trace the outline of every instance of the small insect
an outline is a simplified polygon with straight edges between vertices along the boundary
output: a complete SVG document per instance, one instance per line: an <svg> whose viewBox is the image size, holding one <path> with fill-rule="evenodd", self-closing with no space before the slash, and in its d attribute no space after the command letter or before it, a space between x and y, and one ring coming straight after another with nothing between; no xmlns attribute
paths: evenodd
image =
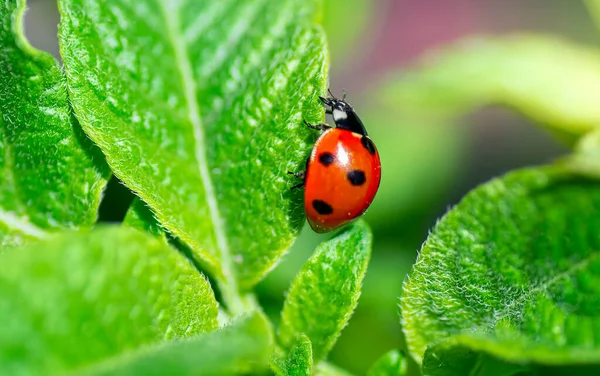
<svg viewBox="0 0 600 376"><path fill-rule="evenodd" d="M344 226L363 214L371 204L379 187L381 176L381 166L379 154L373 142L369 137L363 123L353 109L345 100L345 93L342 99L335 98L329 90L330 98L319 97L326 107L326 113L331 114L335 123L335 128L325 124L310 124L304 121L307 126L324 132L316 140L306 164L306 171L288 173L304 181L290 189L304 187L304 205L307 218L312 229L318 233L324 233Z"/></svg>

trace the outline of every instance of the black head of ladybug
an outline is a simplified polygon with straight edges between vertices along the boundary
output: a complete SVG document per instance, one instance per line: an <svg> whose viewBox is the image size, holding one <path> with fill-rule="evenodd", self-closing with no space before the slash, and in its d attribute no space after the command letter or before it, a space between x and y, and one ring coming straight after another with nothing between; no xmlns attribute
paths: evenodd
<svg viewBox="0 0 600 376"><path fill-rule="evenodd" d="M330 93L331 97L327 98L319 97L320 99L325 105L330 107L330 111L337 128L346 130L367 136L367 132L362 122L352 107L345 100L345 96L341 99L335 97Z"/></svg>

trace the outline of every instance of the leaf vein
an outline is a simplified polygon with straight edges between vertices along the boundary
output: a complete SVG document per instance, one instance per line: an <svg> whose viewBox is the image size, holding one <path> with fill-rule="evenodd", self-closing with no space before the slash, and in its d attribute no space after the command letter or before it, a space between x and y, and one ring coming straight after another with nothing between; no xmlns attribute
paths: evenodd
<svg viewBox="0 0 600 376"><path fill-rule="evenodd" d="M193 43L201 36L203 32L209 28L213 24L216 19L231 10L231 6L224 5L225 1L216 1L211 4L209 9L203 12L189 25L184 33L184 39L188 44Z"/></svg>
<svg viewBox="0 0 600 376"><path fill-rule="evenodd" d="M17 216L11 212L0 211L0 222L5 224L13 230L18 230L22 233L36 238L44 238L48 235L45 231L26 220Z"/></svg>
<svg viewBox="0 0 600 376"><path fill-rule="evenodd" d="M228 46L219 48L214 55L209 63L201 69L199 76L204 77L211 77L217 69L222 66L223 62L236 53L239 44L242 37L248 33L255 23L257 18L262 13L258 11L266 4L267 0L260 0L260 3L251 2L247 2L248 9L242 9L239 13L239 19L228 21L234 26L230 34L228 39L224 41L223 46Z"/></svg>
<svg viewBox="0 0 600 376"><path fill-rule="evenodd" d="M561 280L570 276L574 273L589 265L590 262L597 258L600 258L600 251L594 251L576 263L572 265L567 269L539 283L534 287L520 295L513 303L504 307L499 313L500 313L497 317L496 322L503 318L509 318L511 310L513 313L516 307L518 307L525 303L525 301L533 297L535 293L543 292Z"/></svg>
<svg viewBox="0 0 600 376"><path fill-rule="evenodd" d="M196 92L196 85L186 45L181 40L177 34L180 30L179 12L166 9L162 2L160 2L167 27L167 36L174 49L176 62L178 66L187 104L188 116L192 126L195 143L195 155L206 198L210 213L219 253L222 263L222 270L230 288L237 293L237 281L232 269L232 260L227 239L225 233L225 225L219 209L214 187L207 163L207 154L205 146L205 139ZM234 311L241 307L229 307Z"/></svg>

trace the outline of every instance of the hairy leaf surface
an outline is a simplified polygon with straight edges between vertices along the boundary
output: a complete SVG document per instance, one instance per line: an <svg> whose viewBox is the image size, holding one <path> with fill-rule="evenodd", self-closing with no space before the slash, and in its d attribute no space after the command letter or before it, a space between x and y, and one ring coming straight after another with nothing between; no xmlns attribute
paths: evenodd
<svg viewBox="0 0 600 376"><path fill-rule="evenodd" d="M220 329L215 331L179 341L172 341L163 343L95 365L83 370L83 374L91 376L110 375L148 375L217 376L259 374L265 370L272 350L273 340L270 325L263 316L256 314L247 317L243 317Z"/></svg>
<svg viewBox="0 0 600 376"><path fill-rule="evenodd" d="M196 271L184 257L171 249L161 240L132 229L111 226L99 228L87 234L69 233L57 235L46 242L36 243L21 249L0 255L0 320L3 324L0 330L0 374L45 374L69 371L124 355L139 348L171 339L179 339L215 329L217 325L217 305L208 281Z"/></svg>
<svg viewBox="0 0 600 376"><path fill-rule="evenodd" d="M165 232L154 216L150 208L140 199L136 197L130 206L123 221L123 225L137 229L141 231L145 231L166 241L166 236Z"/></svg>
<svg viewBox="0 0 600 376"><path fill-rule="evenodd" d="M73 104L85 131L101 148L115 174L149 205L162 225L189 246L203 266L223 282L224 295L232 310L240 312L242 303L235 300L236 290L250 288L270 269L296 236L303 222L299 193L294 197L288 188L295 183L286 176L286 170L300 170L314 134L303 125L303 119L313 122L322 121L323 111L317 96L325 93L327 60L324 36L321 27L314 23L320 6L317 0L270 0L178 1L164 0L124 1L61 0L60 43Z"/></svg>
<svg viewBox="0 0 600 376"><path fill-rule="evenodd" d="M372 236L369 228L362 219L332 239L321 244L302 268L290 287L283 307L278 337L285 346L292 346L297 335L305 334L311 340L314 361L317 362L324 358L331 349L350 318L357 304L362 283L370 257Z"/></svg>
<svg viewBox="0 0 600 376"><path fill-rule="evenodd" d="M600 183L575 176L557 167L521 170L492 181L476 189L468 195L438 223L422 248L417 261L405 282L401 302L402 322L409 349L414 357L432 369L448 364L445 353L459 346L466 348L461 355L476 358L480 351L508 361L550 364L600 363L600 309L598 296L600 283Z"/></svg>
<svg viewBox="0 0 600 376"><path fill-rule="evenodd" d="M295 338L288 352L283 351L279 354L275 355L271 362L271 367L275 374L279 376L311 376L313 373L313 359L312 348L310 340L306 335L301 334Z"/></svg>
<svg viewBox="0 0 600 376"><path fill-rule="evenodd" d="M22 22L25 0L7 0L0 3L0 245L18 245L30 240L44 238L48 233L61 228L88 228L95 222L102 191L108 179L109 171L101 154L84 135L73 115L69 104L64 74L53 57L32 47L23 36Z"/></svg>

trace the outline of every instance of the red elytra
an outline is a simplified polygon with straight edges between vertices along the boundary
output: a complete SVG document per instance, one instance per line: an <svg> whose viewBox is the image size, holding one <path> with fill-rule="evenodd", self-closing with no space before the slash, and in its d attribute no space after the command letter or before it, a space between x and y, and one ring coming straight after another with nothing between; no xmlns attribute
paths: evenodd
<svg viewBox="0 0 600 376"><path fill-rule="evenodd" d="M371 204L377 192L381 177L381 164L379 155L374 144L368 136L363 124L349 104L344 99L320 98L330 108L336 127L332 128L325 124L308 125L312 128L324 130L315 143L307 163L306 171L294 175L304 179L303 183L292 188L304 186L304 207L309 224L315 232L322 233L337 229L348 224L363 214Z"/></svg>

